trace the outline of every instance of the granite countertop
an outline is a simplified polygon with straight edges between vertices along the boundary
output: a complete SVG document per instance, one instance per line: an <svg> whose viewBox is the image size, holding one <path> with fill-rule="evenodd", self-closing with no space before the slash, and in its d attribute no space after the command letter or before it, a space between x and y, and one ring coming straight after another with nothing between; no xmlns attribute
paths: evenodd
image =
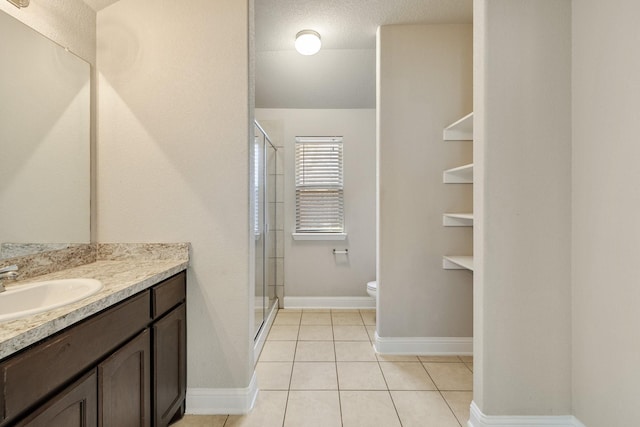
<svg viewBox="0 0 640 427"><path fill-rule="evenodd" d="M104 286L99 292L78 302L39 314L0 323L0 359L4 358L88 317L160 282L187 268L188 259L155 259L151 260L133 259L121 259L119 260L101 260L32 278L29 282L52 280L67 278L91 278L100 280ZM7 284L7 290L21 284Z"/></svg>

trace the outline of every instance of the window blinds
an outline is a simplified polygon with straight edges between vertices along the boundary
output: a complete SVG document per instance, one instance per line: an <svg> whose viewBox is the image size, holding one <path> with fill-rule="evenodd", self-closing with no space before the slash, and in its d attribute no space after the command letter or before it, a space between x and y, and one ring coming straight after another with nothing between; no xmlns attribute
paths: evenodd
<svg viewBox="0 0 640 427"><path fill-rule="evenodd" d="M344 233L343 172L343 150L342 137L297 137L295 147L296 207L296 233Z"/></svg>

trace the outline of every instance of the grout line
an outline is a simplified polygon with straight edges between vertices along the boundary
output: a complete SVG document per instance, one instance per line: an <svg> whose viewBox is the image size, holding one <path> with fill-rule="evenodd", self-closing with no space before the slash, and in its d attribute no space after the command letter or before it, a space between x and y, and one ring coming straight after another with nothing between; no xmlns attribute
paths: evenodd
<svg viewBox="0 0 640 427"><path fill-rule="evenodd" d="M342 406L342 399L340 386L338 370L337 366L338 364L336 348L335 343L335 337L333 325L333 310L330 310L329 313L330 320L333 340L332 339L333 344L333 348L335 364L336 376L336 382L338 398L339 409L340 415L340 421L342 427L344 424Z"/></svg>
<svg viewBox="0 0 640 427"><path fill-rule="evenodd" d="M401 427L402 427L402 420L400 416L396 405L390 390L387 390L388 393L395 411Z"/></svg>
<svg viewBox="0 0 640 427"><path fill-rule="evenodd" d="M424 363L435 363L433 362L422 362L421 360L421 364L429 377L432 381L441 397L443 399L453 415L457 423L462 427L464 427L460 421L447 400L444 396L442 392L445 391L450 391L448 390L442 390L437 384L429 372ZM462 360L459 356L457 356L461 363L466 366ZM459 363L457 362L441 362L444 363ZM437 363L439 362L434 362Z"/></svg>
<svg viewBox="0 0 640 427"><path fill-rule="evenodd" d="M392 403L395 412L399 423L401 427L403 425L396 405L394 400L389 386L385 375L380 363L381 363L379 359L376 354L376 361L381 372L384 381L387 388L387 392ZM373 342L370 336L370 344L373 345Z"/></svg>
<svg viewBox="0 0 640 427"><path fill-rule="evenodd" d="M424 363L426 363L419 360L421 365L436 388L436 391L440 391L440 389L439 387L429 372L427 368Z"/></svg>
<svg viewBox="0 0 640 427"><path fill-rule="evenodd" d="M442 391L438 390L438 392L441 396L445 403L449 408L455 419L461 427L463 427L462 424L453 410L453 409L447 400L442 393Z"/></svg>
<svg viewBox="0 0 640 427"><path fill-rule="evenodd" d="M297 345L299 340L296 338L296 343L294 347L294 352L292 362L288 389L286 390L287 394L285 404L284 412L282 422L282 427L284 427L285 422L287 414L288 404L293 376L293 373L295 365L295 358L297 351ZM298 334L297 338L299 338L302 315L301 311L300 319L298 325Z"/></svg>

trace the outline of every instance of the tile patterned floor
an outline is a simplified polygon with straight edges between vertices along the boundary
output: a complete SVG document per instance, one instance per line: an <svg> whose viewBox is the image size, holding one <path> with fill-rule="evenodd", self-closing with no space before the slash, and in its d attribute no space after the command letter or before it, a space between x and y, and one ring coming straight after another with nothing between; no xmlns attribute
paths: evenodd
<svg viewBox="0 0 640 427"><path fill-rule="evenodd" d="M260 391L254 411L246 415L187 416L173 426L180 427L376 427L464 427L469 417L469 408L472 398L472 382L473 358L469 356L385 356L375 354L372 345L375 329L375 312L371 310L279 310L256 367Z"/></svg>

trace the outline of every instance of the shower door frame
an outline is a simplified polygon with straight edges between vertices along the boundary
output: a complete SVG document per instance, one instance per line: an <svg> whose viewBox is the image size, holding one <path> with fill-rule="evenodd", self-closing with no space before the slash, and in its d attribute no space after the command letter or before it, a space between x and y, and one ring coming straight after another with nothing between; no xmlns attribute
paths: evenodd
<svg viewBox="0 0 640 427"><path fill-rule="evenodd" d="M271 229L269 225L272 220L269 213L269 196L270 192L269 179L269 145L275 154L279 150L272 142L266 132L258 122L254 120L254 124L258 131L254 136L254 150L256 149L255 138L262 138L261 149L261 175L262 188L257 191L256 197L260 199L256 201L255 215L262 213L262 217L257 219L263 226L259 227L261 236L262 244L262 278L261 282L262 288L262 306L260 311L262 314L262 320L258 325L257 318L255 321L254 340L258 339L264 327L270 312L278 301L275 295L271 296L268 291L271 286L269 284L269 274L273 275L272 279L275 286L277 275L277 269L275 263L275 256L277 252L277 241L274 236L272 243ZM277 201L277 187L274 181L274 196ZM256 288L254 292L256 298L258 291L258 281L256 280ZM273 155L274 168L277 168L276 156ZM258 307L255 307L255 313L258 314ZM275 265L268 267L271 261ZM256 161L256 157L254 153L254 162ZM254 165L254 173L257 172ZM273 249L273 257L270 252ZM256 267L256 278L258 272ZM275 216L273 220L275 225Z"/></svg>

